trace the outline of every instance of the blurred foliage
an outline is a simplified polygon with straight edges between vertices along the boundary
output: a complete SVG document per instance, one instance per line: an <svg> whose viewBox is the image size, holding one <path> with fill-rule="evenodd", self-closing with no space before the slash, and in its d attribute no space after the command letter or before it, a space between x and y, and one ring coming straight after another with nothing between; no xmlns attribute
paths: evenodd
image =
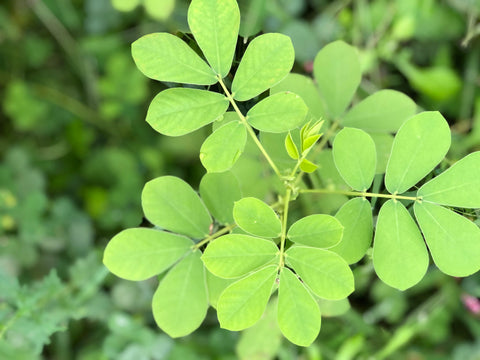
<svg viewBox="0 0 480 360"><path fill-rule="evenodd" d="M276 309L269 309L260 323L240 334L220 330L211 315L199 332L174 342L155 327L149 305L157 280L131 283L110 276L99 259L107 240L121 229L141 225L140 192L145 182L164 173L178 176L197 186L203 171L197 156L204 134L202 130L178 139L161 138L144 121L147 106L154 94L170 85L150 82L136 70L130 55L130 43L144 34L161 31L183 34L186 30L187 0L6 0L0 7L0 359L274 359L406 359L480 359L480 315L465 297L480 298L480 274L462 280L449 278L432 269L417 287L402 293L388 287L375 278L368 258L355 268L357 290L348 304L321 304L324 314L336 315L323 321L321 337L309 348L298 348L282 341L270 318ZM443 111L455 132L449 158L453 161L480 147L480 0L297 0L238 0L242 11L241 36L248 38L261 31L286 33L292 38L296 52L295 72L310 74L314 55L328 42L342 38L360 49L364 78L358 100L381 88L398 89L412 96L423 109ZM328 152L323 153L326 162L322 180L336 181L336 173L328 174ZM318 209L318 199L300 204L305 211ZM251 171L247 159L243 168Z"/></svg>

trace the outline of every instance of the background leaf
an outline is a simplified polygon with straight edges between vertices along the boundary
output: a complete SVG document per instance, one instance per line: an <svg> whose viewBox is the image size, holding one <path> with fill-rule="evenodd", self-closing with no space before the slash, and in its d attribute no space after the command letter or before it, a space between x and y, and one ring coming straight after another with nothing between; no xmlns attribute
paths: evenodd
<svg viewBox="0 0 480 360"><path fill-rule="evenodd" d="M195 191L184 181L179 178L171 176L163 176L149 181L145 186L142 193L142 205L146 218L153 224L170 231L175 232L196 238L202 238L208 235L211 222L211 218L205 206L200 199Z"/></svg>
<svg viewBox="0 0 480 360"><path fill-rule="evenodd" d="M206 287L207 285L209 303L212 307L216 309L218 302L218 300L221 294L225 289L227 287L235 281L234 279L226 279L218 277L214 275L210 272L206 270Z"/></svg>
<svg viewBox="0 0 480 360"><path fill-rule="evenodd" d="M343 226L335 217L324 214L315 214L304 217L292 224L288 231L287 236L291 241L303 245L321 248L330 248L339 243L342 238L343 230Z"/></svg>
<svg viewBox="0 0 480 360"><path fill-rule="evenodd" d="M272 208L262 201L256 198L248 197L240 200L235 203L233 211L233 214L235 221L239 227L250 234L262 237L274 238L279 236L281 231L281 223L278 217L275 213Z"/></svg>

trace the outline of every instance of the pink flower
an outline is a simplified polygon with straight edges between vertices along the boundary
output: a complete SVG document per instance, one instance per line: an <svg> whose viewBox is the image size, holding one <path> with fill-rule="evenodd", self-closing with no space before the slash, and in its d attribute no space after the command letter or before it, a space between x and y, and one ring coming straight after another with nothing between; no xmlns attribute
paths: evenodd
<svg viewBox="0 0 480 360"><path fill-rule="evenodd" d="M472 313L476 315L480 315L480 299L477 298L473 296L467 294L463 294L462 296L462 300L464 304L465 307Z"/></svg>

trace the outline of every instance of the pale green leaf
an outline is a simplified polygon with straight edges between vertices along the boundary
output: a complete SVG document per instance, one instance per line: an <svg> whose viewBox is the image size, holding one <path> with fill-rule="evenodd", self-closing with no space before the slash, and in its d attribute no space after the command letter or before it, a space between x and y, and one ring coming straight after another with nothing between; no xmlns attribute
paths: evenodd
<svg viewBox="0 0 480 360"><path fill-rule="evenodd" d="M386 170L388 162L390 156L394 138L391 134L387 133L370 133L370 135L375 144L377 158L375 174L384 174Z"/></svg>
<svg viewBox="0 0 480 360"><path fill-rule="evenodd" d="M208 172L223 172L229 170L243 152L247 137L247 132L243 124L239 122L230 122L216 130L205 140L200 149L200 160Z"/></svg>
<svg viewBox="0 0 480 360"><path fill-rule="evenodd" d="M448 169L425 184L418 190L417 195L421 197L425 201L450 206L466 208L480 208L480 152L475 152L470 154L458 161Z"/></svg>
<svg viewBox="0 0 480 360"><path fill-rule="evenodd" d="M339 243L342 238L343 230L343 226L335 217L324 214L315 214L304 217L292 224L288 231L287 236L291 241L303 245L321 248L330 248Z"/></svg>
<svg viewBox="0 0 480 360"><path fill-rule="evenodd" d="M297 148L293 140L292 136L290 132L289 131L285 138L285 147L289 156L293 159L296 160L299 158L299 153Z"/></svg>
<svg viewBox="0 0 480 360"><path fill-rule="evenodd" d="M163 176L152 180L146 183L142 193L142 205L145 216L151 223L159 227L173 232L177 232L195 238L202 238L208 236L211 219L207 210L195 191L186 182L179 178L171 176Z"/></svg>
<svg viewBox="0 0 480 360"><path fill-rule="evenodd" d="M227 287L218 300L217 309L217 315L221 327L233 331L239 331L247 328L255 324L261 317L265 309L273 288L277 274L277 267L273 265L263 268L236 282Z"/></svg>
<svg viewBox="0 0 480 360"><path fill-rule="evenodd" d="M441 271L451 276L461 277L470 275L476 272L480 269L480 230L478 226L468 219L452 211L440 206L423 201L422 203L416 202L414 206L415 215L425 238L434 262Z"/></svg>
<svg viewBox="0 0 480 360"><path fill-rule="evenodd" d="M277 317L279 326L283 334L288 340L296 345L303 346L309 346L315 340L319 333L321 325L321 315L318 305L310 293L296 276L287 268L283 268L280 275Z"/></svg>
<svg viewBox="0 0 480 360"><path fill-rule="evenodd" d="M373 263L375 271L380 279L387 284L397 289L404 290L418 283L424 276L427 270L429 262L428 252L421 234L416 224L403 204L390 198L381 208L378 216L373 248Z"/></svg>
<svg viewBox="0 0 480 360"><path fill-rule="evenodd" d="M252 197L248 197L240 200L235 203L233 211L233 216L237 225L245 231L253 235L264 237L272 238L280 236L281 228L281 223L278 217L270 206L258 199Z"/></svg>
<svg viewBox="0 0 480 360"><path fill-rule="evenodd" d="M228 171L221 173L208 173L203 176L199 186L199 191L203 201L210 212L220 224L234 224L233 211L234 202L241 199L242 196L239 183L235 175Z"/></svg>
<svg viewBox="0 0 480 360"><path fill-rule="evenodd" d="M361 68L358 54L356 49L342 41L335 41L323 47L317 55L314 60L313 68L314 76L331 117L335 118L340 116L345 110L351 101L361 80Z"/></svg>
<svg viewBox="0 0 480 360"><path fill-rule="evenodd" d="M423 178L444 158L450 146L451 140L450 130L447 122L439 112L431 112L419 113L405 122L401 127L395 137L389 161L387 166L385 180L385 185L389 192L393 194L405 192Z"/></svg>
<svg viewBox="0 0 480 360"><path fill-rule="evenodd" d="M246 101L258 95L271 87L283 79L290 71L294 62L294 49L291 41L289 37L285 35L276 33L268 33L256 37L248 46L242 58L234 78L232 85L232 94L235 100Z"/></svg>
<svg viewBox="0 0 480 360"><path fill-rule="evenodd" d="M214 121L223 115L227 110L229 103L227 98L223 95L205 90L186 88L170 88L159 93L152 101L147 112L146 121L157 131L162 134L169 136L178 136L187 134L204 126Z"/></svg>
<svg viewBox="0 0 480 360"><path fill-rule="evenodd" d="M369 96L350 109L343 119L342 124L343 126L359 128L371 132L396 132L406 120L415 114L416 110L416 104L406 95L400 92L393 90L381 90Z"/></svg>
<svg viewBox="0 0 480 360"><path fill-rule="evenodd" d="M161 21L168 21L174 10L175 6L176 0L142 0L143 6L147 14L153 19Z"/></svg>
<svg viewBox="0 0 480 360"><path fill-rule="evenodd" d="M317 298L317 302L319 306L320 310L323 317L335 317L340 316L346 313L351 307L348 298L337 300L329 300Z"/></svg>
<svg viewBox="0 0 480 360"><path fill-rule="evenodd" d="M240 13L236 0L192 0L188 9L188 24L198 44L210 65L222 78L229 73L233 58L236 46L240 22Z"/></svg>
<svg viewBox="0 0 480 360"><path fill-rule="evenodd" d="M188 335L199 327L203 321L206 315L208 307L208 301L207 292L205 284L205 270L200 259L200 252L197 251L190 254L169 271L161 281L153 297L152 304L153 316L158 326L171 337L179 337Z"/></svg>
<svg viewBox="0 0 480 360"><path fill-rule="evenodd" d="M226 279L218 277L214 275L210 272L206 270L206 287L207 285L209 303L212 307L216 309L218 302L218 300L222 292L231 284L236 280L232 279Z"/></svg>
<svg viewBox="0 0 480 360"><path fill-rule="evenodd" d="M300 162L300 167L301 171L308 173L311 173L317 170L318 166L307 159L303 159L301 163Z"/></svg>
<svg viewBox="0 0 480 360"><path fill-rule="evenodd" d="M140 71L149 78L161 81L203 85L208 85L215 84L217 80L215 73L183 40L169 33L153 33L144 36L137 40L132 45L132 55L135 62Z"/></svg>
<svg viewBox="0 0 480 360"><path fill-rule="evenodd" d="M274 242L267 240L246 235L236 234L228 234L220 237L211 242L207 247L202 256L202 259L207 269L216 276L224 278L235 278L243 276L255 270L273 260L278 255L278 249Z"/></svg>
<svg viewBox="0 0 480 360"><path fill-rule="evenodd" d="M112 238L105 249L103 261L105 265L111 272L120 277L129 280L138 281L147 279L164 271L179 259L183 255L187 253L193 244L191 240L183 236L147 228L133 228L122 231Z"/></svg>
<svg viewBox="0 0 480 360"><path fill-rule="evenodd" d="M346 183L350 185L353 189L360 191L366 191L371 185L375 175L376 165L376 153L375 144L371 137L363 130L352 128L344 128L336 135L333 144L333 155L336 167Z"/></svg>
<svg viewBox="0 0 480 360"><path fill-rule="evenodd" d="M305 138L304 139L302 143L302 154L303 154L313 146L318 140L322 135L323 134L319 134L315 135L309 136Z"/></svg>
<svg viewBox="0 0 480 360"><path fill-rule="evenodd" d="M369 201L363 198L358 197L350 200L339 209L335 216L344 227L342 239L337 245L329 249L338 254L350 264L355 263L362 259L372 242L373 230L373 225L371 205Z"/></svg>
<svg viewBox="0 0 480 360"><path fill-rule="evenodd" d="M287 263L300 277L303 282L319 297L332 300L338 300L347 297L354 289L354 281L353 274L347 263L337 254L327 250L317 248L301 246L292 246L285 252L285 258Z"/></svg>

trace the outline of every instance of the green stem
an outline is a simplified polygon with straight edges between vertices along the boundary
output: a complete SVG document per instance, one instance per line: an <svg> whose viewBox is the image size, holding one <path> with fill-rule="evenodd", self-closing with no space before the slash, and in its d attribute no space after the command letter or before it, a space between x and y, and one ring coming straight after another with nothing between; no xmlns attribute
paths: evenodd
<svg viewBox="0 0 480 360"><path fill-rule="evenodd" d="M283 268L284 264L284 257L285 247L287 228L287 223L289 207L290 200L291 194L291 189L287 188L284 200L284 207L282 215L282 229L280 243L280 257L279 264L278 266L279 270Z"/></svg>
<svg viewBox="0 0 480 360"><path fill-rule="evenodd" d="M389 198L387 199L403 200L420 201L421 197L408 196L404 196L395 194L385 194L365 192L351 191L324 189L304 189L299 191L299 193L308 193L331 194L339 194L349 196L368 197Z"/></svg>
<svg viewBox="0 0 480 360"><path fill-rule="evenodd" d="M265 149L259 140L252 127L248 123L245 117L240 110L237 105L231 94L223 82L222 78L217 74L217 78L228 99L232 105L235 111L239 117L242 123L246 127L247 131L273 170L279 178L283 178L278 168L270 157Z"/></svg>
<svg viewBox="0 0 480 360"><path fill-rule="evenodd" d="M230 224L225 227L211 235L210 235L198 243L192 246L193 251L198 249L207 243L229 232L238 225L234 224Z"/></svg>

